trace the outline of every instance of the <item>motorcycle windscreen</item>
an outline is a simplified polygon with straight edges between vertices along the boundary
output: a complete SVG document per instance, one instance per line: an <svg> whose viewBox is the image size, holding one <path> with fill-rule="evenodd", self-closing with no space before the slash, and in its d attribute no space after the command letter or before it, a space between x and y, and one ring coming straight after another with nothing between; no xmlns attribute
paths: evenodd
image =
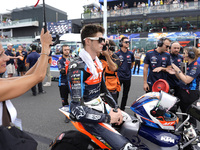
<svg viewBox="0 0 200 150"><path fill-rule="evenodd" d="M161 92L161 97L159 102L158 103L158 107L159 105L162 106L165 110L166 108L166 112L170 110L174 105L177 101L177 98L176 97L169 94L163 91L159 91Z"/></svg>
<svg viewBox="0 0 200 150"><path fill-rule="evenodd" d="M187 113L193 117L194 118L198 120L199 122L200 120L200 102L198 101L195 102L188 108Z"/></svg>

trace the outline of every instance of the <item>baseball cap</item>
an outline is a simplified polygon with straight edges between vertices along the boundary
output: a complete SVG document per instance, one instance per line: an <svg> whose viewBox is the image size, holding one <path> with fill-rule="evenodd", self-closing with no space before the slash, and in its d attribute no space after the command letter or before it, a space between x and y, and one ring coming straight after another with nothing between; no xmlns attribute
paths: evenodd
<svg viewBox="0 0 200 150"><path fill-rule="evenodd" d="M13 44L12 43L8 43L7 46L13 46Z"/></svg>

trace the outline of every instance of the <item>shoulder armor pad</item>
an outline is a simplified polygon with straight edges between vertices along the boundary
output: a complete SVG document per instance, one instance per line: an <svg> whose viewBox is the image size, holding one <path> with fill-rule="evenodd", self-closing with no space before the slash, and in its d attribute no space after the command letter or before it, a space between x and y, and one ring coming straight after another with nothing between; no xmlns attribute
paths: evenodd
<svg viewBox="0 0 200 150"><path fill-rule="evenodd" d="M69 64L69 70L80 69L84 69L85 63L83 61L80 57L76 58Z"/></svg>

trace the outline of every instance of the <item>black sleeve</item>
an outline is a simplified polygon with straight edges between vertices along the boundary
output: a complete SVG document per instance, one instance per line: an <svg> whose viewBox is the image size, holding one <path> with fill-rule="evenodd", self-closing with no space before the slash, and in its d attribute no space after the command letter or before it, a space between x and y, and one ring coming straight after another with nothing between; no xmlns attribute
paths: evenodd
<svg viewBox="0 0 200 150"><path fill-rule="evenodd" d="M101 95L103 95L103 97L104 101L108 103L112 108L119 108L118 104L116 102L108 90L105 84L104 78L102 77L103 78L101 84Z"/></svg>

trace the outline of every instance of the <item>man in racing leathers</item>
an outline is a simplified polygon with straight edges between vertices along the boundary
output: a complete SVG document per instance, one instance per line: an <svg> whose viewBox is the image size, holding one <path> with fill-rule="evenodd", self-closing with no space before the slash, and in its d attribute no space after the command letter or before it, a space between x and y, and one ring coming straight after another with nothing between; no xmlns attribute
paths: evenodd
<svg viewBox="0 0 200 150"><path fill-rule="evenodd" d="M81 123L86 130L93 135L102 142L112 149L121 150L132 150L133 148L132 144L124 137L113 128L110 124L115 124L120 125L123 120L121 111L118 107L115 101L110 94L106 88L102 75L103 70L102 65L97 56L97 54L101 52L102 48L105 43L105 39L103 37L104 32L104 28L100 26L96 25L87 25L82 28L81 34L81 38L84 49L80 50L79 57L70 63L68 71L68 80L70 85L70 89L71 95L72 100L70 104L70 118ZM107 103L107 104L101 99L100 94L104 92L104 99Z"/></svg>

